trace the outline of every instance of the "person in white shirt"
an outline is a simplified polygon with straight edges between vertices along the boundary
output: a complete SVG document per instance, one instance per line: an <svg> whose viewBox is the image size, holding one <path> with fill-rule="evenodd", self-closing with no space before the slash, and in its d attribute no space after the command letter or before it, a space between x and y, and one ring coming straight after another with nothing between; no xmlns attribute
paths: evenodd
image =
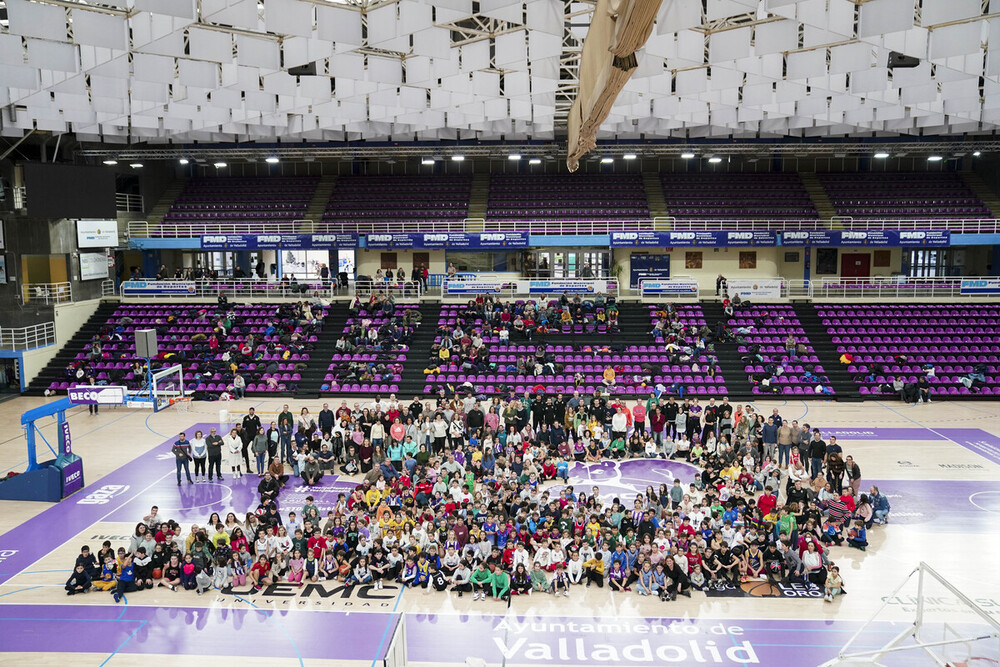
<svg viewBox="0 0 1000 667"><path fill-rule="evenodd" d="M582 580L582 575L583 573L581 557L579 553L573 553L570 558L567 565L567 575L571 584L580 584Z"/></svg>
<svg viewBox="0 0 1000 667"><path fill-rule="evenodd" d="M518 543L517 547L514 551L512 557L512 569L516 568L519 564L524 565L527 570L531 565L531 556L525 548L523 543Z"/></svg>
<svg viewBox="0 0 1000 667"><path fill-rule="evenodd" d="M624 410L619 410L612 416L612 439L623 438L627 435L627 417Z"/></svg>

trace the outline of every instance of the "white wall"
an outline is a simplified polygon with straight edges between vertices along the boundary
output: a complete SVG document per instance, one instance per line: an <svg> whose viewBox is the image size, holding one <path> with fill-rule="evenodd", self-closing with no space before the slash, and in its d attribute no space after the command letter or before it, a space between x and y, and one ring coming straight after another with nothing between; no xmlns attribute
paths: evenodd
<svg viewBox="0 0 1000 667"><path fill-rule="evenodd" d="M630 263L632 254L670 254L670 277L688 276L697 280L702 290L714 290L716 278L720 273L729 279L786 277L792 279L802 279L802 262L785 265L784 254L786 248L774 247L745 248L741 251L753 251L757 253L757 269L739 269L739 248L706 248L649 249L621 248L614 250L614 261L622 265L621 279L625 284L630 278ZM702 269L688 269L686 266L686 252L702 252Z"/></svg>
<svg viewBox="0 0 1000 667"><path fill-rule="evenodd" d="M816 259L817 249L812 247L811 274L813 280L830 279L840 276L842 257L846 254L870 255L871 276L888 276L900 273L902 265L903 249L899 247L887 248L860 248L839 248L835 274L818 274ZM874 260L874 251L879 250L887 250L891 251L889 267L876 267ZM801 278L801 273L797 278Z"/></svg>

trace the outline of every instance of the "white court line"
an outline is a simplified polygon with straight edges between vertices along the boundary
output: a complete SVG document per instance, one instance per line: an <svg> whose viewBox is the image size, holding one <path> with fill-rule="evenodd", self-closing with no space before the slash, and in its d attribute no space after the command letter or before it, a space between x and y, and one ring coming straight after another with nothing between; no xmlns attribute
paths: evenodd
<svg viewBox="0 0 1000 667"><path fill-rule="evenodd" d="M168 472L138 492L131 498L113 509L103 516L87 526L80 527L84 530L104 521L112 514L125 507L144 493L167 477L175 474L175 471L168 471ZM69 536L62 544L43 555L27 566L6 578L7 581L20 575L31 568L42 560L48 557L58 549L62 548L74 536Z"/></svg>

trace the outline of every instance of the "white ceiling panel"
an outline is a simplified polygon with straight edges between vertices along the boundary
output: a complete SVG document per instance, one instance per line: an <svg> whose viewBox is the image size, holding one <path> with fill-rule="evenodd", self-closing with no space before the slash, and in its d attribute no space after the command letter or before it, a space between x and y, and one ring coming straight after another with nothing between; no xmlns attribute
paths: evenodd
<svg viewBox="0 0 1000 667"><path fill-rule="evenodd" d="M930 39L930 57L935 60L981 52L981 44L982 22L977 21L968 23L942 27L934 30Z"/></svg>
<svg viewBox="0 0 1000 667"><path fill-rule="evenodd" d="M190 57L195 59L208 60L216 62L231 61L233 56L233 37L231 33L209 30L205 30L192 28L189 32L189 49Z"/></svg>
<svg viewBox="0 0 1000 667"><path fill-rule="evenodd" d="M31 2L24 0L8 0L6 4L8 15L10 32L15 34L52 40L63 41L68 40L66 10L61 7Z"/></svg>
<svg viewBox="0 0 1000 667"><path fill-rule="evenodd" d="M149 12L157 14L162 14L184 19L194 19L196 14L195 9L195 0L170 0L166 2L163 0L134 0L134 5L135 9Z"/></svg>
<svg viewBox="0 0 1000 667"><path fill-rule="evenodd" d="M73 21L73 38L76 43L117 49L127 49L126 19L120 17L83 10L72 10L71 14Z"/></svg>
<svg viewBox="0 0 1000 667"><path fill-rule="evenodd" d="M274 40L252 37L240 34L237 38L237 61L240 65L272 69L276 69L280 66L279 44Z"/></svg>
<svg viewBox="0 0 1000 667"><path fill-rule="evenodd" d="M264 6L265 12L265 26L268 31L282 35L295 35L307 37L313 34L313 4L302 0L267 0Z"/></svg>
<svg viewBox="0 0 1000 667"><path fill-rule="evenodd" d="M712 63L727 61L747 57L750 53L750 43L751 29L748 27L729 30L712 34L709 41L709 58Z"/></svg>
<svg viewBox="0 0 1000 667"><path fill-rule="evenodd" d="M79 69L76 52L77 47L71 44L28 38L27 43L27 64L35 68L76 73Z"/></svg>
<svg viewBox="0 0 1000 667"><path fill-rule="evenodd" d="M362 20L361 13L353 9L322 5L318 5L316 9L317 13L317 33L318 37L325 40L357 46L362 44Z"/></svg>
<svg viewBox="0 0 1000 667"><path fill-rule="evenodd" d="M770 54L792 50L798 47L798 22L786 20L758 25L755 29L754 40L754 50L756 54Z"/></svg>

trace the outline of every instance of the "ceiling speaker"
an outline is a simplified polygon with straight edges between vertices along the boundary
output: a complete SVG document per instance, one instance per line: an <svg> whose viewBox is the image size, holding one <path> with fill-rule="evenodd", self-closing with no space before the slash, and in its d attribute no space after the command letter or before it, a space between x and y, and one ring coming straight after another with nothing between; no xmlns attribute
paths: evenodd
<svg viewBox="0 0 1000 667"><path fill-rule="evenodd" d="M890 69L897 67L902 68L913 68L919 66L920 62L918 58L905 55L899 52L891 51L888 57L887 67Z"/></svg>

